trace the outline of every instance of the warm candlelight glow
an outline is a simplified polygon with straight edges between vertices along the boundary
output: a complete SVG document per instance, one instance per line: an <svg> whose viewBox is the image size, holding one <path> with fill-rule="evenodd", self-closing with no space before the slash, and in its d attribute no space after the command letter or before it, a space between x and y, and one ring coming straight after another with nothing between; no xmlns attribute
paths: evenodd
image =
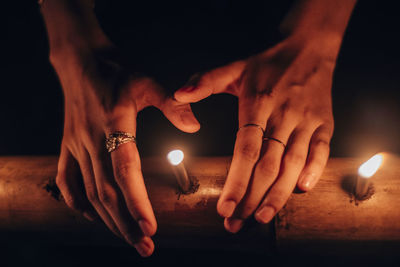
<svg viewBox="0 0 400 267"><path fill-rule="evenodd" d="M375 174L375 173L379 168L380 167L383 160L383 155L381 154L376 154L367 161L362 164L359 168L358 172L361 177L365 178L369 178Z"/></svg>
<svg viewBox="0 0 400 267"><path fill-rule="evenodd" d="M170 151L167 156L168 161L173 165L179 165L182 161L184 157L184 153L180 150L172 150L174 151Z"/></svg>

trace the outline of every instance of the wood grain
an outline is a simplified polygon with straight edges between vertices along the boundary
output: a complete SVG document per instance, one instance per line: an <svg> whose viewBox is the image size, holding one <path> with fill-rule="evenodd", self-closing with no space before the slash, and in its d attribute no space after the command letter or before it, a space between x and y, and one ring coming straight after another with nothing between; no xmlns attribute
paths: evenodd
<svg viewBox="0 0 400 267"><path fill-rule="evenodd" d="M383 166L372 179L375 189L374 195L368 200L356 204L347 188L363 159L339 158L330 159L321 179L313 191L306 193L294 193L283 210L279 212L274 223L262 225L250 221L243 230L234 236L223 229L223 219L219 217L216 211L216 204L227 174L230 162L230 157L208 158L187 158L185 162L189 175L198 179L200 186L196 193L188 195L179 195L172 171L166 160L157 158L142 159L142 167L149 196L157 218L159 228L155 238L160 246L174 247L217 248L270 252L277 248L283 250L297 248L317 248L324 244L332 244L336 247L341 247L345 244L365 243L372 244L390 244L397 248L400 242L400 158L388 155ZM67 208L64 202L53 197L45 188L56 175L57 158L53 156L47 157L0 157L0 231L3 236L14 236L19 233L36 233L51 242L124 245L100 223L93 223L86 220L78 213Z"/></svg>

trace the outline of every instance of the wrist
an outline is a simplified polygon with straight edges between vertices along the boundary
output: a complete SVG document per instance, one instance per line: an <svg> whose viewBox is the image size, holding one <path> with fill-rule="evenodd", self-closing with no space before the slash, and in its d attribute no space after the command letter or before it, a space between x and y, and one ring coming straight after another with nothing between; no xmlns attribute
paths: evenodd
<svg viewBox="0 0 400 267"><path fill-rule="evenodd" d="M297 0L296 4L290 11L281 24L280 29L283 34L289 39L295 39L304 44L312 43L324 45L330 54L339 50L344 33L356 2L356 0L337 0L333 1L317 0Z"/></svg>
<svg viewBox="0 0 400 267"><path fill-rule="evenodd" d="M50 59L54 59L65 58L66 55L71 56L81 54L91 50L109 46L112 44L102 30L93 11L93 0L45 0L41 7L41 10L45 23L48 35L50 52Z"/></svg>
<svg viewBox="0 0 400 267"><path fill-rule="evenodd" d="M327 63L334 66L339 52L342 39L341 35L334 35L336 34L328 35L324 34L324 35L307 36L310 38L304 38L304 36L295 35L291 35L273 47L268 49L255 57L263 59L269 59L276 57L280 58L279 60L283 62L289 62L294 60L299 57L305 57L311 60L315 60L321 63Z"/></svg>
<svg viewBox="0 0 400 267"><path fill-rule="evenodd" d="M289 47L302 51L307 50L324 58L335 61L339 52L343 37L341 34L333 32L320 32L322 33L306 34L294 34L289 36L284 42Z"/></svg>

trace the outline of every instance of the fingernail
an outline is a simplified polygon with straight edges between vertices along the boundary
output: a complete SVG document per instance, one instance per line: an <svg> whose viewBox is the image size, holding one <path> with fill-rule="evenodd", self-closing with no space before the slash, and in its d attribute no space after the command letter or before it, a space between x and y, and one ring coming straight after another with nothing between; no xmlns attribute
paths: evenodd
<svg viewBox="0 0 400 267"><path fill-rule="evenodd" d="M141 229L144 235L148 236L152 236L154 233L153 228L147 221L142 219L138 221L139 226Z"/></svg>
<svg viewBox="0 0 400 267"><path fill-rule="evenodd" d="M177 91L184 92L186 92L187 93L192 91L197 87L193 86L185 86L181 88Z"/></svg>
<svg viewBox="0 0 400 267"><path fill-rule="evenodd" d="M142 242L139 243L135 244L134 245L134 246L138 253L143 257L147 257L151 255L150 252L151 251L149 247L148 247L146 243Z"/></svg>
<svg viewBox="0 0 400 267"><path fill-rule="evenodd" d="M232 233L237 233L242 227L244 223L244 220L233 218L227 218L224 223L225 225L226 230L227 230Z"/></svg>
<svg viewBox="0 0 400 267"><path fill-rule="evenodd" d="M303 177L302 182L302 187L307 190L311 189L313 186L316 180L315 174L313 173L309 174L308 174Z"/></svg>
<svg viewBox="0 0 400 267"><path fill-rule="evenodd" d="M221 204L219 212L221 216L226 218L231 217L236 206L236 203L232 200L227 200L229 201L225 201Z"/></svg>
<svg viewBox="0 0 400 267"><path fill-rule="evenodd" d="M88 220L91 221L95 221L96 217L96 216L89 212L83 212L83 216Z"/></svg>
<svg viewBox="0 0 400 267"><path fill-rule="evenodd" d="M270 222L273 218L275 214L275 210L271 207L269 206L265 206L255 214L255 216L256 220L261 223L266 223Z"/></svg>

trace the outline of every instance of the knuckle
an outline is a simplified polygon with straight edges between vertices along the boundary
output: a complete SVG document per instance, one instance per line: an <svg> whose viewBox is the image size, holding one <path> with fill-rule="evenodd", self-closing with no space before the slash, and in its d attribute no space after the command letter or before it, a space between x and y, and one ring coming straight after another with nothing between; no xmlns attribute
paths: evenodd
<svg viewBox="0 0 400 267"><path fill-rule="evenodd" d="M145 216L145 214L143 214L143 207L144 209L149 201L148 197L144 199L138 199L127 201L128 210L134 218L138 219Z"/></svg>
<svg viewBox="0 0 400 267"><path fill-rule="evenodd" d="M310 164L314 170L318 170L318 168L322 168L326 165L327 159L328 158L323 158L316 156L312 156L314 157L310 158Z"/></svg>
<svg viewBox="0 0 400 267"><path fill-rule="evenodd" d="M80 210L81 210L81 208L78 202L74 197L71 196L73 195L66 194L64 195L63 196L64 200L67 206L71 208L71 209Z"/></svg>
<svg viewBox="0 0 400 267"><path fill-rule="evenodd" d="M126 179L130 176L132 175L133 171L134 170L138 168L139 167L135 167L133 163L127 162L120 164L115 168L115 178L118 184L121 185L125 185L126 183Z"/></svg>
<svg viewBox="0 0 400 267"><path fill-rule="evenodd" d="M66 187L66 176L64 175L59 172L56 177L55 180L56 184L60 189Z"/></svg>
<svg viewBox="0 0 400 267"><path fill-rule="evenodd" d="M99 190L98 197L100 202L103 206L107 208L111 208L115 206L114 205L116 198L112 191L108 189L101 189L103 190Z"/></svg>
<svg viewBox="0 0 400 267"><path fill-rule="evenodd" d="M302 117L306 120L312 122L320 122L321 118L321 113L318 113L316 112L312 109L308 107L305 107L303 110L303 112Z"/></svg>
<svg viewBox="0 0 400 267"><path fill-rule="evenodd" d="M119 179L123 180L125 176L126 177L129 174L130 170L130 164L128 163L120 163L115 170L116 178Z"/></svg>
<svg viewBox="0 0 400 267"><path fill-rule="evenodd" d="M97 130L93 129L93 126L88 126L85 130L80 133L81 145L81 147L85 147L88 151L88 152L93 154L94 155L98 155L100 151L102 151L103 146L102 146L98 144L103 144L103 136L97 135L99 134L93 134L98 132Z"/></svg>
<svg viewBox="0 0 400 267"><path fill-rule="evenodd" d="M329 151L330 146L330 142L328 140L324 139L318 139L313 142L315 144L313 145L319 148L328 149Z"/></svg>
<svg viewBox="0 0 400 267"><path fill-rule="evenodd" d="M258 167L261 174L265 177L275 177L278 175L280 167L280 163L275 160L264 160L260 162Z"/></svg>
<svg viewBox="0 0 400 267"><path fill-rule="evenodd" d="M250 143L246 143L239 147L239 154L243 159L248 161L253 162L257 161L259 157L260 149L255 145L257 144Z"/></svg>
<svg viewBox="0 0 400 267"><path fill-rule="evenodd" d="M232 182L231 182L229 186L229 192L227 198L230 199L234 200L238 203L241 200L245 193L247 188L247 182L246 182L242 180L236 180Z"/></svg>
<svg viewBox="0 0 400 267"><path fill-rule="evenodd" d="M194 86L198 86L198 85L200 81L203 77L206 74L202 73L198 72L198 73L193 74L189 79L187 83L187 85Z"/></svg>
<svg viewBox="0 0 400 267"><path fill-rule="evenodd" d="M275 87L271 84L266 84L268 85L256 86L253 97L257 99L263 100L275 98L278 94L276 87Z"/></svg>
<svg viewBox="0 0 400 267"><path fill-rule="evenodd" d="M206 73L204 74L200 77L198 78L197 82L197 86L201 87L204 86L209 86L212 82L213 78L213 74L211 73Z"/></svg>
<svg viewBox="0 0 400 267"><path fill-rule="evenodd" d="M282 202L282 199L286 198L287 194L288 195L287 191L279 188L276 188L271 191L271 199L273 203L278 203Z"/></svg>
<svg viewBox="0 0 400 267"><path fill-rule="evenodd" d="M276 200L272 199L273 200L267 201L269 202L265 205L273 209L274 213L274 214L278 213L281 208L281 205Z"/></svg>
<svg viewBox="0 0 400 267"><path fill-rule="evenodd" d="M288 100L281 104L281 105L279 109L279 114L278 119L281 121L290 121L298 120L301 115L298 114L300 114L297 109L291 101Z"/></svg>
<svg viewBox="0 0 400 267"><path fill-rule="evenodd" d="M95 190L86 190L86 195L90 203L94 204L95 205L99 203L99 199Z"/></svg>
<svg viewBox="0 0 400 267"><path fill-rule="evenodd" d="M273 190L275 191L271 192L268 198L268 206L272 207L275 211L276 212L278 212L283 206L285 202L288 198L288 194L285 192L281 190Z"/></svg>
<svg viewBox="0 0 400 267"><path fill-rule="evenodd" d="M306 159L306 157L302 154L298 152L290 152L286 154L286 155L284 160L286 164L287 163L295 165L301 165L305 163Z"/></svg>

